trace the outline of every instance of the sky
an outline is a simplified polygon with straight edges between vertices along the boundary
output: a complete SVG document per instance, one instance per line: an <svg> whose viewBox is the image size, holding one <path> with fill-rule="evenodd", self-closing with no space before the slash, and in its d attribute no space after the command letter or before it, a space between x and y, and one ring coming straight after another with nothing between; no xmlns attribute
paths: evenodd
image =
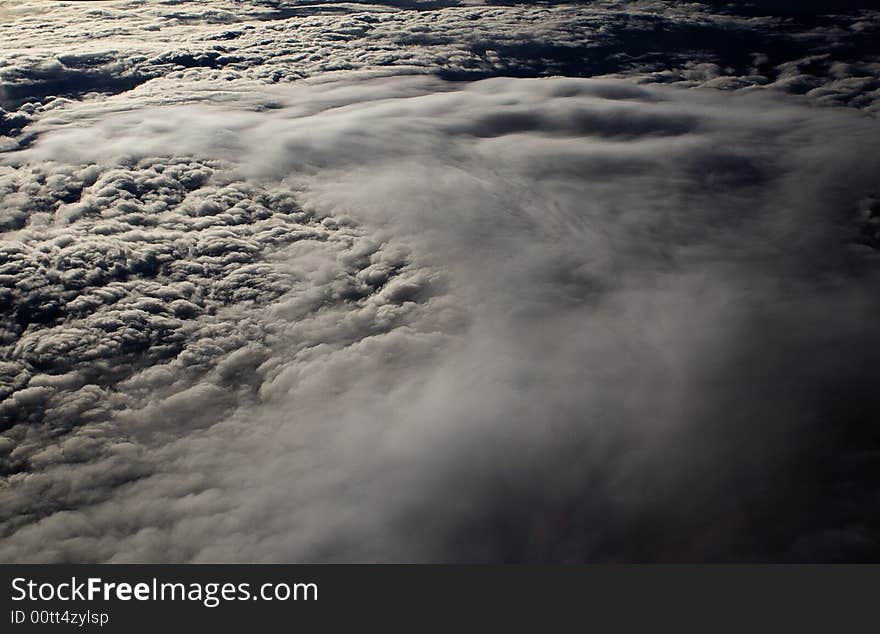
<svg viewBox="0 0 880 634"><path fill-rule="evenodd" d="M866 3L480 2L114 1L98 3L0 2L0 562L523 562L876 561L880 556L877 411L880 352L877 293L880 202L880 15Z"/></svg>

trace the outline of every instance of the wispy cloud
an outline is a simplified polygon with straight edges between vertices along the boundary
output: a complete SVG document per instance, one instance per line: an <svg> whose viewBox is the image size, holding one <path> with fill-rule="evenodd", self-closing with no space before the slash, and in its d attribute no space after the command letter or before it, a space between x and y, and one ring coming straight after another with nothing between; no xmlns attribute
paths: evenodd
<svg viewBox="0 0 880 634"><path fill-rule="evenodd" d="M878 131L874 119L854 111L822 109L765 95L650 87L617 80L505 79L456 84L429 77L364 78L356 74L266 90L239 103L139 105L137 95L71 105L35 124L38 136L29 148L7 155L3 184L8 234L3 246L7 352L2 369L5 419L2 559L32 561L476 561L858 557L875 539L852 521L850 508L868 505L865 488L823 497L828 473L858 460L858 444L836 430L859 430L873 409L877 345L874 250L864 244L876 189Z"/></svg>

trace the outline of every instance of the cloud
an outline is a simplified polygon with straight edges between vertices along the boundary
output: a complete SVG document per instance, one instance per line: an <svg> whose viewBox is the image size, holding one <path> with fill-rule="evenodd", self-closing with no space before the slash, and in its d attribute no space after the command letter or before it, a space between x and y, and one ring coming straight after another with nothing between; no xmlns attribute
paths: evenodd
<svg viewBox="0 0 880 634"><path fill-rule="evenodd" d="M358 561L875 560L878 510L873 499L876 313L878 14L859 3L680 4L660 1L520 4L503 2L181 2L109 2L85 9L79 4L22 2L0 8L0 315L0 561Z"/></svg>
<svg viewBox="0 0 880 634"><path fill-rule="evenodd" d="M476 79L497 76L591 76L618 74L647 80L732 89L770 88L794 92L820 91L816 98L874 109L877 98L877 13L866 8L836 6L831 15L787 6L728 3L724 6L644 0L638 2L540 3L411 2L353 3L194 1L169 5L116 1L86 10L76 4L23 2L10 9L15 18L1 23L0 107L32 114L59 98L76 99L128 92L150 95L189 92L194 81L227 84L246 80L262 84L285 83L334 71L369 70L436 74L455 79ZM803 67L795 81L790 73L792 65Z"/></svg>
<svg viewBox="0 0 880 634"><path fill-rule="evenodd" d="M375 77L342 73L264 89L245 100L156 104L134 94L70 105L32 125L38 135L29 147L7 155L3 184L9 231L3 245L5 418L2 561L532 561L861 559L876 551L866 437L876 402L876 250L871 242L880 139L874 119L863 111L816 107L768 92L691 91L619 80L498 78L454 83L430 76Z"/></svg>

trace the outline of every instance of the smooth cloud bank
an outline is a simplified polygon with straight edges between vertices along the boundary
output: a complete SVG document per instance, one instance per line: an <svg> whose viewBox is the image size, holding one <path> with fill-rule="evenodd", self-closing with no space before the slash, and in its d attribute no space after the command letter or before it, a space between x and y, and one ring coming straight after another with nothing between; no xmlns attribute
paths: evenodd
<svg viewBox="0 0 880 634"><path fill-rule="evenodd" d="M460 84L427 77L366 78L341 74L298 85L267 88L245 109L230 104L119 108L90 117L91 103L39 121L34 145L7 155L11 191L38 197L42 210L22 218L8 205L4 269L15 291L8 305L30 307L7 325L16 343L5 363L7 429L0 445L11 468L2 495L4 561L552 561L755 559L859 559L878 547L868 520L877 513L864 454L880 366L875 231L880 131L868 115L763 96L649 87L609 80L500 78ZM39 275L59 290L42 295Z"/></svg>

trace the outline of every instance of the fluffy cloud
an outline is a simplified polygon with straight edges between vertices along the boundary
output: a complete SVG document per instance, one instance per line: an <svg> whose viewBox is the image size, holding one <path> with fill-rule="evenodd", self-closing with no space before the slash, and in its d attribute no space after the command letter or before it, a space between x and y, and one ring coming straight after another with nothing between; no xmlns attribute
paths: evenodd
<svg viewBox="0 0 880 634"><path fill-rule="evenodd" d="M32 124L33 143L8 155L2 172L4 309L3 416L2 560L35 561L543 561L865 558L876 550L868 445L878 363L875 233L879 133L870 114L814 106L768 93L734 94L635 84L621 80L496 78L467 84L428 77L376 77L339 73L236 98L206 78L178 98L143 92L72 102Z"/></svg>
<svg viewBox="0 0 880 634"><path fill-rule="evenodd" d="M875 109L878 87L877 13L866 9L842 13L840 4L823 8L830 14L764 5L765 12L748 6L678 3L655 0L526 4L465 2L366 2L338 3L194 0L185 2L150 3L115 1L86 9L76 3L15 2L9 5L0 27L0 105L17 117L15 124L0 119L0 134L18 131L25 119L62 106L65 99L88 99L104 94L187 92L192 81L283 83L338 70L393 69L397 72L438 73L457 80L500 76L588 76L618 74L656 81L730 89L769 88L809 95L820 101Z"/></svg>
<svg viewBox="0 0 880 634"><path fill-rule="evenodd" d="M165 0L161 3L11 2L0 6L0 409L0 561L372 561L863 560L877 557L876 436L878 219L878 14L859 4L617 2L517 4L458 1L316 3Z"/></svg>

